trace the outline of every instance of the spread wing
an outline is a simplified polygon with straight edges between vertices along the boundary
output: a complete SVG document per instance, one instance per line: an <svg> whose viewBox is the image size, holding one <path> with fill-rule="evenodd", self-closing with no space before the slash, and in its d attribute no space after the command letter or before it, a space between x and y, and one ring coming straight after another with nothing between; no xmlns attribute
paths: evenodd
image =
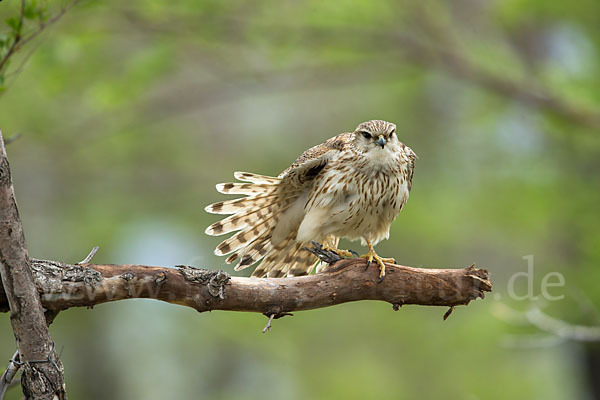
<svg viewBox="0 0 600 400"><path fill-rule="evenodd" d="M306 244L295 241L297 230L304 217L304 207L315 179L333 157L347 146L352 136L349 132L332 138L321 144L307 150L288 168L275 178L255 174L238 172L234 177L247 183L229 183L216 185L221 193L242 194L248 197L216 203L208 206L206 210L212 213L233 215L213 224L205 232L211 235L219 235L239 230L236 234L222 242L214 252L218 255L232 254L227 258L227 262L239 261L236 270L245 268L262 260L252 275L259 277L266 276L273 277L305 275L311 271L317 259L304 248Z"/></svg>

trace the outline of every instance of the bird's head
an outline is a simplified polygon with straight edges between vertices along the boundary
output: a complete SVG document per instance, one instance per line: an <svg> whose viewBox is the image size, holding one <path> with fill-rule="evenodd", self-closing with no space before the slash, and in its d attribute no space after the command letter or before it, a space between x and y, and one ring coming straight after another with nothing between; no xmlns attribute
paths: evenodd
<svg viewBox="0 0 600 400"><path fill-rule="evenodd" d="M397 151L401 145L396 135L396 125L392 123L380 120L371 120L358 125L354 132L354 142L355 148L364 153L370 153L374 155L378 154L383 155L382 151L393 152Z"/></svg>

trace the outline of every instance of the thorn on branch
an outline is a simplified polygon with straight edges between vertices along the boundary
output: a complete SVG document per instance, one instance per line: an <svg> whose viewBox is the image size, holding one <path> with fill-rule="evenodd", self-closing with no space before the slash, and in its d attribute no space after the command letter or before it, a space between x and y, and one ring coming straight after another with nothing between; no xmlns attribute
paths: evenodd
<svg viewBox="0 0 600 400"><path fill-rule="evenodd" d="M443 318L444 321L447 320L447 319L452 313L455 307L456 306L450 306L449 308L444 315Z"/></svg>
<svg viewBox="0 0 600 400"><path fill-rule="evenodd" d="M273 319L277 319L281 318L285 316L293 316L293 314L292 313L284 312L266 312L262 314L266 316L269 318L267 323L263 330L262 329L262 333L266 333L266 332L271 330L271 324L273 320Z"/></svg>
<svg viewBox="0 0 600 400"><path fill-rule="evenodd" d="M95 246L85 258L81 261L77 263L76 264L76 265L87 264L90 262L95 255L99 249L99 246Z"/></svg>

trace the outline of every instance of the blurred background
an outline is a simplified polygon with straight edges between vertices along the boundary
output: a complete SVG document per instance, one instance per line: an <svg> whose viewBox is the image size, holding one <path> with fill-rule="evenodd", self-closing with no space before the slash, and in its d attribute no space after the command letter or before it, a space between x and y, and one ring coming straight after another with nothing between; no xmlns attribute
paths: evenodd
<svg viewBox="0 0 600 400"><path fill-rule="evenodd" d="M160 399L165 398L264 399L600 399L600 317L600 37L600 4L597 0L395 1L191 1L82 1L20 50L3 72L0 124L4 138L20 135L7 149L31 257L78 262L97 244L96 263L132 263L169 266L180 264L234 271L211 252L221 239L204 236L204 228L218 218L203 211L205 205L223 199L213 185L232 180L234 170L278 175L304 150L371 118L396 122L399 137L419 155L410 199L378 252L404 265L459 269L474 263L490 270L495 292L442 320L445 309L408 306L395 313L389 304L367 301L300 313L274 322L272 332L260 334L267 320L263 315L227 312L198 313L193 310L149 300L133 300L62 312L51 327L51 335L62 352L68 392L72 399ZM0 316L0 359L8 360L16 348L7 312ZM0 2L1 21L18 14L19 1ZM54 16L64 4L54 2L46 13ZM7 399L22 398L19 387L10 390ZM6 41L12 27L6 23L1 39ZM341 243L360 252L358 243ZM36 29L35 17L25 27Z"/></svg>

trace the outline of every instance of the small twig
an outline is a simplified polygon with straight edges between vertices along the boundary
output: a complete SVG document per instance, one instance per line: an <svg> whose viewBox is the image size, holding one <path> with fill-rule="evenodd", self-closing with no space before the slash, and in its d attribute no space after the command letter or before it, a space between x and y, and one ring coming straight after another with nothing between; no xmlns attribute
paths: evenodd
<svg viewBox="0 0 600 400"><path fill-rule="evenodd" d="M28 50L27 54L23 56L19 63L19 65L11 71L5 73L5 79L12 78L17 76L24 70L27 63L32 56L35 52L40 46L42 42L38 42Z"/></svg>
<svg viewBox="0 0 600 400"><path fill-rule="evenodd" d="M75 264L77 265L86 264L90 262L97 252L99 250L99 246L95 246L85 258L81 261Z"/></svg>
<svg viewBox="0 0 600 400"><path fill-rule="evenodd" d="M7 51L0 61L0 71L4 67L10 58L16 51L18 46L22 39L21 35L23 26L25 10L25 0L21 0L21 5L19 17L18 28L16 30L14 39Z"/></svg>
<svg viewBox="0 0 600 400"><path fill-rule="evenodd" d="M73 7L82 0L73 0L67 5L61 8L57 14L45 22L41 22L36 30L25 36L22 35L22 30L24 22L25 6L25 0L21 0L21 9L19 17L19 28L11 45L0 61L0 70L2 70L6 65L9 59L24 45L36 37L47 27L55 23L61 18Z"/></svg>
<svg viewBox="0 0 600 400"><path fill-rule="evenodd" d="M33 31L32 33L27 36L23 37L20 43L21 47L28 42L33 39L43 31L44 29L60 20L69 10L77 4L83 0L73 0L67 5L61 8L59 12L54 16L45 22L40 24L37 30Z"/></svg>
<svg viewBox="0 0 600 400"><path fill-rule="evenodd" d="M600 342L600 326L591 326L573 325L561 320L549 316L541 311L538 307L534 307L525 313L525 316L530 324L543 331L553 334L558 337L568 340L586 342Z"/></svg>
<svg viewBox="0 0 600 400"><path fill-rule="evenodd" d="M271 324L273 320L273 319L277 319L281 318L285 316L293 316L293 314L292 313L284 312L266 312L268 313L264 313L264 315L269 317L269 319L265 327L262 331L262 333L266 333L266 332L271 330Z"/></svg>
<svg viewBox="0 0 600 400"><path fill-rule="evenodd" d="M262 333L266 333L266 332L271 330L271 324L276 314L271 314L266 325L262 331Z"/></svg>
<svg viewBox="0 0 600 400"><path fill-rule="evenodd" d="M504 305L501 309L498 309L495 313L497 317L507 322L520 326L532 326L556 339L553 341L547 336L546 342L555 345L566 341L585 342L600 342L600 326L592 326L574 325L562 320L551 317L543 312L538 306L534 306L527 311L521 312ZM512 338L510 343L514 343L518 340ZM522 341L529 342L525 337Z"/></svg>

